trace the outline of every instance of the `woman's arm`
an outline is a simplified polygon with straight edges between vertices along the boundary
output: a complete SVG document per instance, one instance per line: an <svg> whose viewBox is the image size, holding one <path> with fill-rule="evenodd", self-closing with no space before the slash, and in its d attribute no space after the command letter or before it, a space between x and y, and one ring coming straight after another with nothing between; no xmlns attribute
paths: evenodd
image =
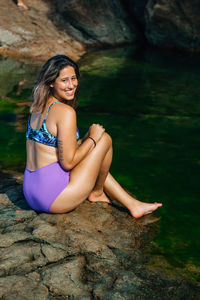
<svg viewBox="0 0 200 300"><path fill-rule="evenodd" d="M58 149L59 159L61 164L64 169L70 170L82 160L83 160L88 153L94 148L94 142L90 139L86 138L79 147L77 147L76 128L77 130L76 119L76 111L71 107L62 104L57 106L56 116L57 122ZM101 137L104 131L104 129L98 125L92 125L90 131L90 136L97 142Z"/></svg>

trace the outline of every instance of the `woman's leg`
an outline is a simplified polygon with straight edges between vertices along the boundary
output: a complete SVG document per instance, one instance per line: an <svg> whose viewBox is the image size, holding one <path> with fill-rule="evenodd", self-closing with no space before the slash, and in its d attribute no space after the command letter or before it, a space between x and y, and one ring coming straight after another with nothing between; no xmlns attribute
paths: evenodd
<svg viewBox="0 0 200 300"><path fill-rule="evenodd" d="M118 200L121 203L130 211L131 215L137 218L150 213L157 209L157 208L162 206L162 204L160 203L147 203L141 202L134 198L122 188L120 184L116 181L110 173L108 173L104 185L104 190L108 195L114 199Z"/></svg>
<svg viewBox="0 0 200 300"><path fill-rule="evenodd" d="M106 153L111 153L112 143L110 136L105 132L102 137L95 147L77 166L73 168L70 174L70 181L68 185L60 194L51 205L50 211L54 213L62 213L70 211L77 207L77 206L87 198L93 189L96 183L99 188L99 182L102 182L104 185L103 178L106 178L111 162L108 158L112 154L107 155ZM102 164L104 170L101 170ZM106 166L106 162L109 164ZM105 157L107 159L104 161Z"/></svg>
<svg viewBox="0 0 200 300"><path fill-rule="evenodd" d="M112 160L112 158L113 150L111 146L106 154L101 166L95 185L93 189L88 198L89 201L94 202L104 202L111 203L111 202L108 198L104 192L104 184L108 174Z"/></svg>
<svg viewBox="0 0 200 300"><path fill-rule="evenodd" d="M112 160L112 154L113 152L111 147L105 157L102 163L100 171L94 188L87 199L92 202L104 202L111 203L106 194L112 198L117 200L125 206L130 212L132 216L136 217L140 217L144 215L148 214L152 212L163 204L156 203L150 204L152 203L147 203L141 202L136 199L124 190L121 186L113 177L109 172L109 170ZM106 193L105 195L104 190Z"/></svg>
<svg viewBox="0 0 200 300"><path fill-rule="evenodd" d="M140 202L127 193L113 177L110 173L108 173L112 159L112 142L110 137L106 134L104 134L101 140L97 144L96 148L91 151L86 158L71 171L70 179L70 183L61 193L53 203L50 209L51 212L60 213L67 212L75 208L89 196L89 200L93 202L100 201L109 202L103 191L104 190L107 194L121 203L130 211L131 215L137 218L152 212L162 205L158 203L153 204Z"/></svg>

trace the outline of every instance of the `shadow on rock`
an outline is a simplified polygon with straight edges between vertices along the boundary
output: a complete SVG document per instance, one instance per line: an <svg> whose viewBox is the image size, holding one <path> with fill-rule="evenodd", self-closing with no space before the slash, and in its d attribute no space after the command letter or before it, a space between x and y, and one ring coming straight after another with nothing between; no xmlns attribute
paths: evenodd
<svg viewBox="0 0 200 300"><path fill-rule="evenodd" d="M30 209L26 202L23 194L22 185L23 175L15 172L9 171L11 172L0 172L0 228L6 229L10 226L19 226L23 222L33 217L36 213Z"/></svg>

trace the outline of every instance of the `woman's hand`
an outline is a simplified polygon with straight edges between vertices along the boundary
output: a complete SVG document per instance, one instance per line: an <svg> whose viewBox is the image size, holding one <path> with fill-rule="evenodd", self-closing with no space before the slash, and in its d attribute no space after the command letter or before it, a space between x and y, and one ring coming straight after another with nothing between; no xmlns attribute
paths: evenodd
<svg viewBox="0 0 200 300"><path fill-rule="evenodd" d="M89 136L95 140L96 142L96 143L100 140L102 136L105 131L105 130L102 125L98 124L92 124L90 127L88 133L89 133L88 137Z"/></svg>
<svg viewBox="0 0 200 300"><path fill-rule="evenodd" d="M105 130L103 127L98 124L94 124L89 128L88 132L84 138L89 134L92 139L94 139L94 143L91 143L87 137L87 142L83 140L77 143L77 131L76 118L76 114L75 110L71 107L62 103L58 103L56 107L55 121L57 125L58 139L58 149L59 161L64 169L69 170L73 169L76 165L82 161L95 146L102 136Z"/></svg>

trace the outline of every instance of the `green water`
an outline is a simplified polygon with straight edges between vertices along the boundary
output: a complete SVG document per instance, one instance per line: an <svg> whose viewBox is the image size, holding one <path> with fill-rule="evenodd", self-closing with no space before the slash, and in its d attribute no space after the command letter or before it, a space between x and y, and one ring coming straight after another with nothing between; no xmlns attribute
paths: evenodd
<svg viewBox="0 0 200 300"><path fill-rule="evenodd" d="M200 229L198 220L199 212L199 179L198 174L200 161L198 148L199 142L200 87L199 83L200 79L199 69L200 61L196 58L163 54L148 50L143 52L129 48L98 52L87 55L80 61L82 75L79 94L78 125L82 136L92 123L99 123L103 125L113 138L114 156L111 171L124 187L143 201L152 202L162 202L163 206L156 214L160 217L159 224L160 230L152 244L151 252L155 255L161 255L174 267L190 269L192 265L196 268L192 275L197 278L199 273L200 251ZM25 142L24 138L28 109L26 104L17 106L17 103L26 102L30 94L34 76L38 72L38 67L20 63L18 64L13 76L13 69L8 77L6 69L0 76L1 85L7 89L1 87L0 118L1 133L0 154L0 168L23 171L25 164ZM28 79L19 93L17 83L24 78ZM2 60L4 64L9 64L11 60ZM11 85L7 84L11 79Z"/></svg>

